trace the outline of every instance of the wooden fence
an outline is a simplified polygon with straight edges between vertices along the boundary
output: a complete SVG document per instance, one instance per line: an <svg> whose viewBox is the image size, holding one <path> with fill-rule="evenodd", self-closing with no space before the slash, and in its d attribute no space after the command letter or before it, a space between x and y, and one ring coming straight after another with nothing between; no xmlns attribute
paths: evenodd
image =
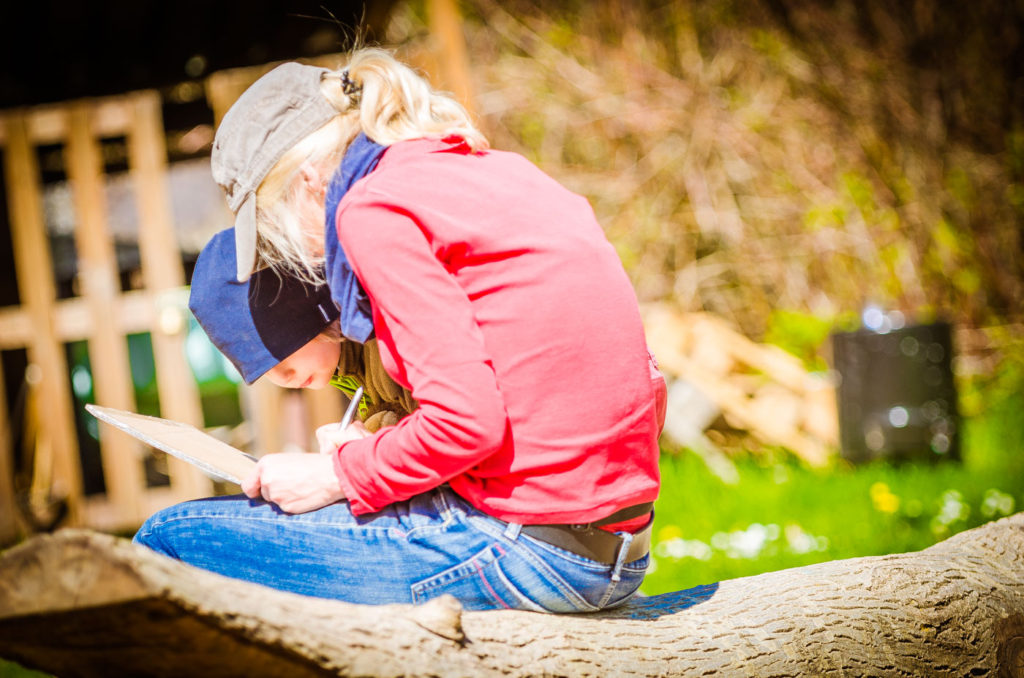
<svg viewBox="0 0 1024 678"><path fill-rule="evenodd" d="M12 242L22 307L3 310L0 320L1 349L25 347L33 378L29 379L37 471L46 467L50 491L67 501L68 522L116 530L134 524L160 505L210 491L210 482L191 466L173 460L168 463L170 486L148 489L144 481L141 446L125 434L103 426L100 434L106 495L87 501L83 496L79 453L64 342L87 339L97 402L113 407L135 410L126 333L151 331L162 415L202 427L202 410L183 346L187 309L182 305L184 274L173 227L166 181L166 151L160 99L154 91L3 113L0 124ZM58 302L43 212L42 185L36 152L37 146L62 144L66 171L73 194L80 297ZM121 295L117 261L107 223L101 139L125 137L138 210L138 241L144 289ZM2 456L12 458L10 434L4 436ZM13 508L13 491L5 491L6 513Z"/></svg>

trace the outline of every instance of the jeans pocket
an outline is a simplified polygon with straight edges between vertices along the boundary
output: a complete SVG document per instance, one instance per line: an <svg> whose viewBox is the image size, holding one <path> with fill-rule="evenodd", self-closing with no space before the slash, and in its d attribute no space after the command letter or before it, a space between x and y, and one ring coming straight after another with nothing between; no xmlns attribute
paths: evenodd
<svg viewBox="0 0 1024 678"><path fill-rule="evenodd" d="M507 555L505 550L500 544L492 544L466 560L435 575L412 584L411 589L413 602L419 604L447 593L458 599L466 610L519 609L542 610L518 591L501 570L500 561Z"/></svg>

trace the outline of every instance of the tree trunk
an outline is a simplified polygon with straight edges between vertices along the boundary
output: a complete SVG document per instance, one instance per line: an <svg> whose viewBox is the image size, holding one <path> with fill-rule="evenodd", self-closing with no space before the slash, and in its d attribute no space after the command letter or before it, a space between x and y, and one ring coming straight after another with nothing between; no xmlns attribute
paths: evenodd
<svg viewBox="0 0 1024 678"><path fill-rule="evenodd" d="M1024 676L1024 517L1023 513L960 534L921 552L838 561L733 580L633 601L619 610L587 615L548 615L517 611L465 612L447 596L422 605L361 606L289 594L195 569L108 535L76 529L37 537L0 555L0 656L62 676L268 676L369 675L373 676L676 675L824 676L889 675Z"/></svg>

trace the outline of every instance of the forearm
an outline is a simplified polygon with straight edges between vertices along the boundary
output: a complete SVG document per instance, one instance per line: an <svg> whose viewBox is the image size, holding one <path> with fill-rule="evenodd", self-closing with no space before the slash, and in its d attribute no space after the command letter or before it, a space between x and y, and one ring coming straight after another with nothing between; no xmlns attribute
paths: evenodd
<svg viewBox="0 0 1024 678"><path fill-rule="evenodd" d="M368 438L347 443L336 454L335 468L355 513L369 512L436 487L491 455L504 444L507 428L507 416L495 383L493 372L486 364L456 366L448 371L445 380L430 380L422 387L428 395L412 415Z"/></svg>

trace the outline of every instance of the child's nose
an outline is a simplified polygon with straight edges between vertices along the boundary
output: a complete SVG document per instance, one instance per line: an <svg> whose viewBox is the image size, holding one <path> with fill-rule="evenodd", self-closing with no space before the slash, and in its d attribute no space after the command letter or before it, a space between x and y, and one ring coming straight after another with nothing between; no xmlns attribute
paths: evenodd
<svg viewBox="0 0 1024 678"><path fill-rule="evenodd" d="M292 383L296 376L295 369L287 367L282 364L278 364L267 373L272 382L283 388L294 388L295 385Z"/></svg>

